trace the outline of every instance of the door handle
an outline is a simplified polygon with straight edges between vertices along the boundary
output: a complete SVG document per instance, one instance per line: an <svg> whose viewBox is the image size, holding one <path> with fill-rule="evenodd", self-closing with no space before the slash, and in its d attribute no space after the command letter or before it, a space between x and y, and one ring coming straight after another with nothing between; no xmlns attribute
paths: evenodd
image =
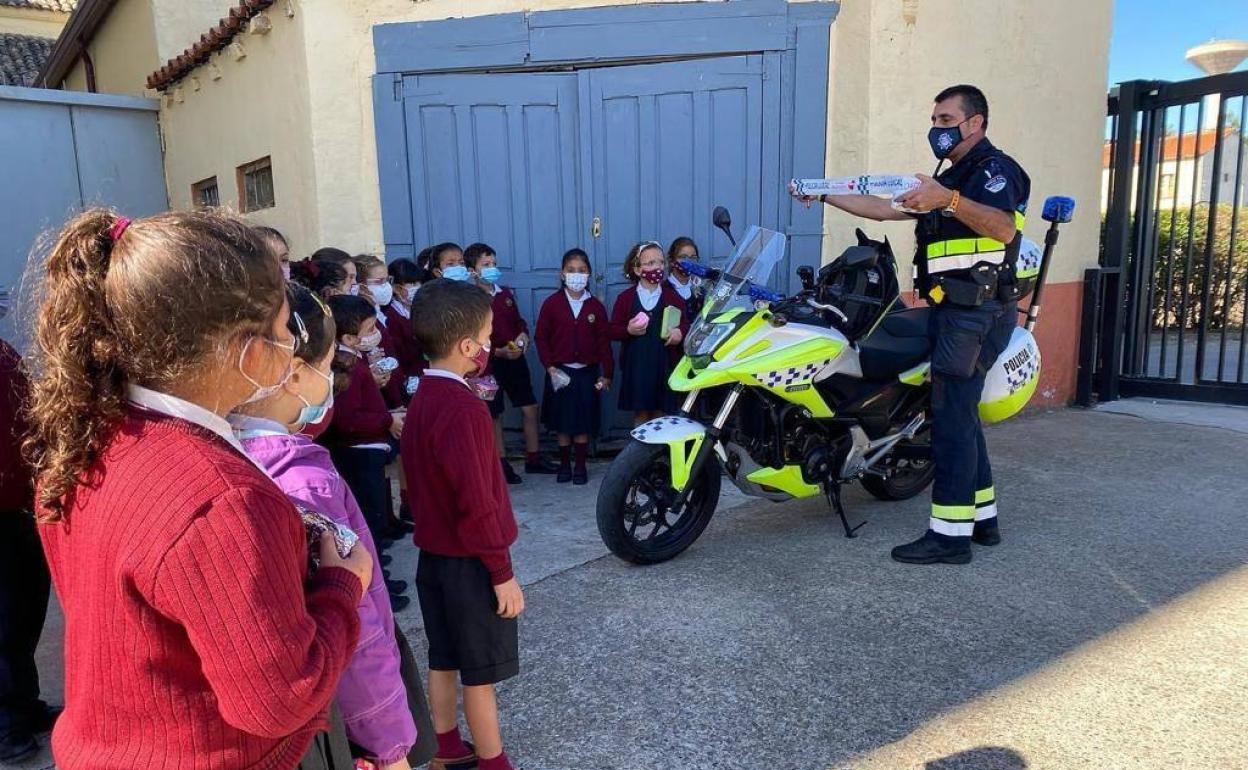
<svg viewBox="0 0 1248 770"><path fill-rule="evenodd" d="M602 230L602 220L600 216L595 216L592 221L591 226L591 237L595 239L600 237Z"/></svg>

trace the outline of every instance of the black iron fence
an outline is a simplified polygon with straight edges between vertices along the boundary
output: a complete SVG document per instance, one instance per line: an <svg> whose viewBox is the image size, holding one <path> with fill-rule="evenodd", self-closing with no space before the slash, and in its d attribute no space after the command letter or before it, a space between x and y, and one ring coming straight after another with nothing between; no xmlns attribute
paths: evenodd
<svg viewBox="0 0 1248 770"><path fill-rule="evenodd" d="M1078 401L1082 403L1138 395L1248 403L1248 335L1245 330L1248 290L1248 71L1175 83L1144 81L1124 82L1109 95L1102 177L1103 213L1100 265L1086 273Z"/></svg>

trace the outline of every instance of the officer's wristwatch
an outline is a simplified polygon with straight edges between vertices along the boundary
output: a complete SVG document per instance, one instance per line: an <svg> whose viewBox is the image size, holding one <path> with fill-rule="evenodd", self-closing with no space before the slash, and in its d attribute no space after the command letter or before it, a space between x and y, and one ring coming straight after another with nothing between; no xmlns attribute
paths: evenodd
<svg viewBox="0 0 1248 770"><path fill-rule="evenodd" d="M946 217L953 217L956 213L957 208L960 202L960 191L954 190L949 205L941 210L941 214Z"/></svg>

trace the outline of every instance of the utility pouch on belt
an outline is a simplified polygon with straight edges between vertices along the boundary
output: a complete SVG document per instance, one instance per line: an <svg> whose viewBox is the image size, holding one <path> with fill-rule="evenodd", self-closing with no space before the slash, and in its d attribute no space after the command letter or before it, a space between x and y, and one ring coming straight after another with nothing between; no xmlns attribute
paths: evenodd
<svg viewBox="0 0 1248 770"><path fill-rule="evenodd" d="M978 307L996 295L997 287L997 273L995 269L987 268L977 268L969 272L969 280L947 277L937 277L932 280L933 288L928 295L938 304L947 303L964 307Z"/></svg>

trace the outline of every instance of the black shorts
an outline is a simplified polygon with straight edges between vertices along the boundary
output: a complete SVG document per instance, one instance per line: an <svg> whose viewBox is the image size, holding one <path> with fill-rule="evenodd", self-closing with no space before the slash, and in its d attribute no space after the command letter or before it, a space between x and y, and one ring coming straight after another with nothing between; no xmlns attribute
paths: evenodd
<svg viewBox="0 0 1248 770"><path fill-rule="evenodd" d="M469 686L493 684L515 676L519 671L518 648L518 628L516 619L503 619L497 613L497 599L487 570L479 559L443 556L422 552L419 558L416 583L429 646L429 670L459 671L462 685Z"/></svg>
<svg viewBox="0 0 1248 770"><path fill-rule="evenodd" d="M493 400L487 402L492 417L501 416L505 410L504 394L513 407L519 408L538 404L532 387L530 373L524 357L514 360L495 358L492 363L491 370L499 385L499 390Z"/></svg>

